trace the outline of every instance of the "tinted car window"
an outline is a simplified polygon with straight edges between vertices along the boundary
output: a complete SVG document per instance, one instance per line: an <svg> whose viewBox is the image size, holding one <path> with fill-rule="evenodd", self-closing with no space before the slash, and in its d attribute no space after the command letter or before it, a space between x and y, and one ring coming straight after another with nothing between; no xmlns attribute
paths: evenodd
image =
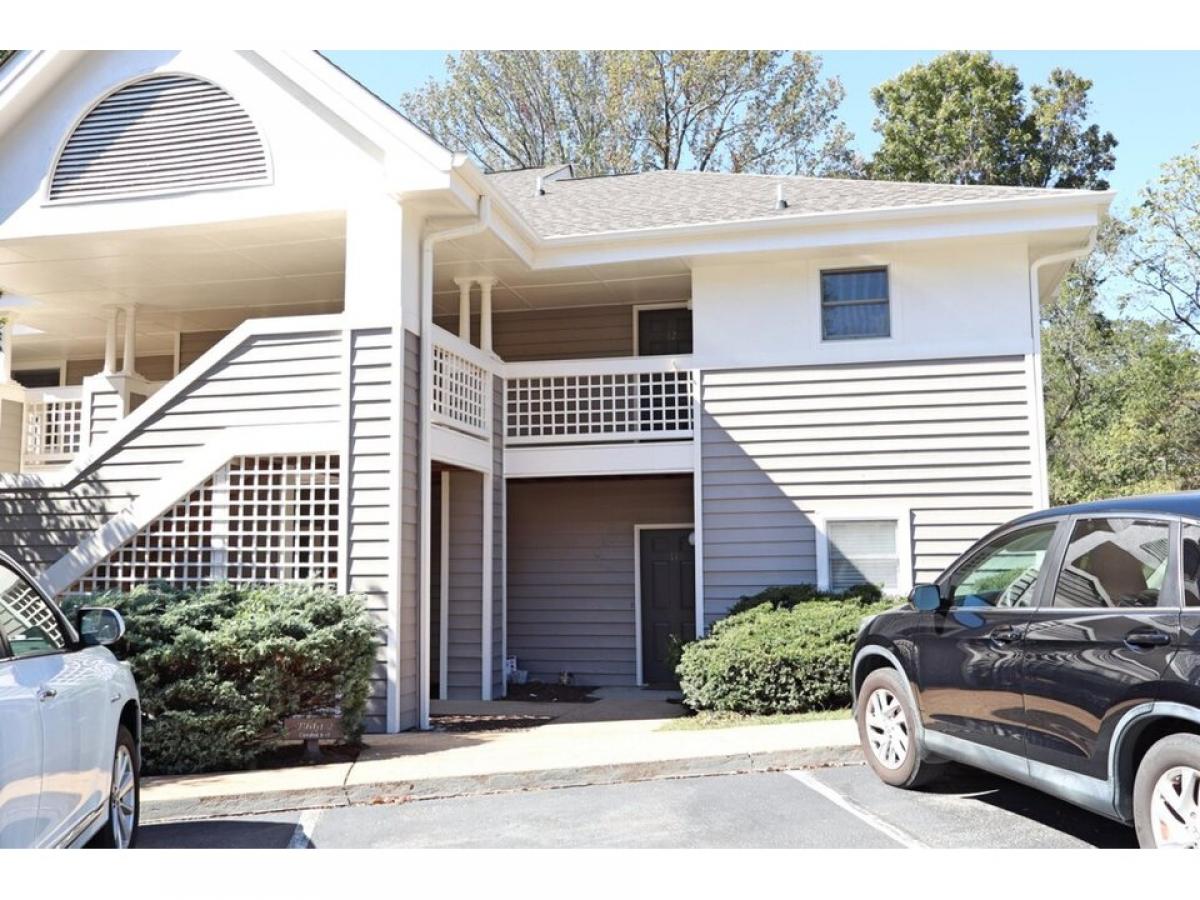
<svg viewBox="0 0 1200 900"><path fill-rule="evenodd" d="M1184 525L1182 533L1181 562L1183 589L1183 602L1186 607L1200 607L1200 526L1192 525Z"/></svg>
<svg viewBox="0 0 1200 900"><path fill-rule="evenodd" d="M1035 590L1045 558L1056 528L1056 523L1048 523L1004 535L981 548L955 572L950 584L952 601L954 606L1026 607L1032 605L1036 594Z"/></svg>
<svg viewBox="0 0 1200 900"><path fill-rule="evenodd" d="M67 644L58 620L51 608L32 586L6 565L0 562L0 630L8 642L12 657L30 656L63 650Z"/></svg>
<svg viewBox="0 0 1200 900"><path fill-rule="evenodd" d="M1166 523L1128 518L1096 518L1079 520L1075 525L1054 593L1053 605L1057 607L1084 608L1136 607L1156 606L1168 570L1169 527Z"/></svg>

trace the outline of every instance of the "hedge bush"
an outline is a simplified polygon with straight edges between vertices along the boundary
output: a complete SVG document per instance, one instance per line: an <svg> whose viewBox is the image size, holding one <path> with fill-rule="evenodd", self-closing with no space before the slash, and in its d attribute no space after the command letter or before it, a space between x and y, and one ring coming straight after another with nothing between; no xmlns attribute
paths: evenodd
<svg viewBox="0 0 1200 900"><path fill-rule="evenodd" d="M766 603L775 608L791 608L798 604L818 599L825 600L853 600L859 603L869 603L879 601L884 595L878 586L870 584L861 584L847 589L841 592L820 592L814 585L806 584L769 587L752 596L742 596L729 610L727 615L735 615Z"/></svg>
<svg viewBox="0 0 1200 900"><path fill-rule="evenodd" d="M716 623L708 635L684 646L677 670L684 702L690 709L755 714L794 713L841 708L850 705L850 666L852 649L862 617L892 609L900 602L898 598L882 598L877 588L857 589L839 594L821 594L809 585L768 589L753 603L749 597L737 612Z"/></svg>
<svg viewBox="0 0 1200 900"><path fill-rule="evenodd" d="M160 586L142 586L129 593L111 593L69 600L68 606L101 605L117 608L126 620L127 636L117 654L128 661L138 682L144 716L144 771L148 774L174 774L250 768L282 739L282 720L287 716L339 709L348 740L357 740L361 734L376 644L376 628L360 600L307 584L243 587L221 584L187 593Z"/></svg>

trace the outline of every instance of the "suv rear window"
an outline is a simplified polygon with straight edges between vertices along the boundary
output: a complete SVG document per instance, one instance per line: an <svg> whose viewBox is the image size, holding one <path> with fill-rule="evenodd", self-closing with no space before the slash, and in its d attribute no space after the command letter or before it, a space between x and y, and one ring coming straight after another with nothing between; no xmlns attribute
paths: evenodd
<svg viewBox="0 0 1200 900"><path fill-rule="evenodd" d="M1156 606L1167 572L1169 552L1169 525L1164 522L1124 518L1082 519L1075 524L1053 598L1054 607L1086 608L1139 607Z"/></svg>

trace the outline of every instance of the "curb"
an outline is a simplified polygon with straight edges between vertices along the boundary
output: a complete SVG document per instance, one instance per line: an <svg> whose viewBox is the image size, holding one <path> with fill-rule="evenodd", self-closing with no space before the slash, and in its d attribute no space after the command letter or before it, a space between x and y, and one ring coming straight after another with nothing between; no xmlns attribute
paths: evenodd
<svg viewBox="0 0 1200 900"><path fill-rule="evenodd" d="M503 793L682 778L838 766L861 762L861 753L857 744L755 753L741 753L669 760L443 777L404 781L158 800L142 800L141 821L144 825L176 820L252 815L320 808L333 808Z"/></svg>

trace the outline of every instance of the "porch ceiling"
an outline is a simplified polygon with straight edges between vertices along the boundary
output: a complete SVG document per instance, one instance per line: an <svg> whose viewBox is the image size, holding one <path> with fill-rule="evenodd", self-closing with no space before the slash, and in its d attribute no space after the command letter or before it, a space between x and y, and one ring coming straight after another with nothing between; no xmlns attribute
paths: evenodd
<svg viewBox="0 0 1200 900"><path fill-rule="evenodd" d="M465 276L489 276L499 279L493 290L493 307L497 311L656 302L689 299L691 294L691 269L682 258L567 268L532 270L518 259L493 235L485 234L462 240L448 242L437 248L434 263L434 314L452 314L457 313L459 290L453 279Z"/></svg>
<svg viewBox="0 0 1200 900"><path fill-rule="evenodd" d="M137 304L138 355L173 351L174 331L225 330L249 317L332 311L341 308L344 285L344 217L341 213L298 216L179 228L48 237L0 242L0 306L18 311L14 352L18 365L34 359L101 354L108 306Z"/></svg>

